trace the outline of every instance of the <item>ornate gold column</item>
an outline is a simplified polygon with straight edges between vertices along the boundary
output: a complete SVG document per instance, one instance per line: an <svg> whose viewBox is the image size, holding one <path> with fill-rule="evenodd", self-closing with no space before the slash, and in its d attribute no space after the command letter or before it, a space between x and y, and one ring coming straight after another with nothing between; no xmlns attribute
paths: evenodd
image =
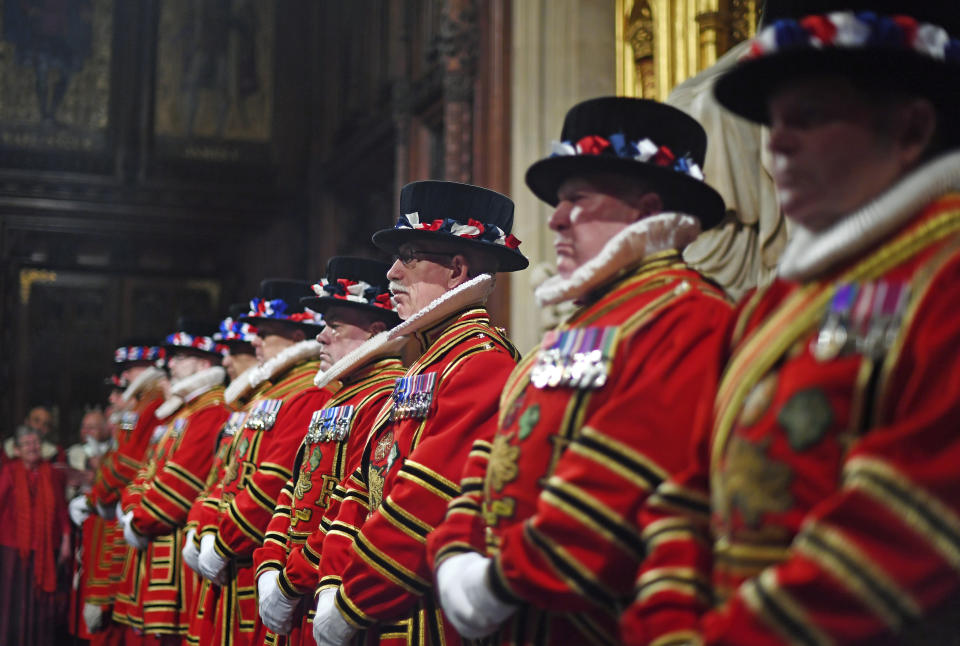
<svg viewBox="0 0 960 646"><path fill-rule="evenodd" d="M616 0L617 94L663 100L674 86L712 65L728 49L755 33L758 0Z"/></svg>

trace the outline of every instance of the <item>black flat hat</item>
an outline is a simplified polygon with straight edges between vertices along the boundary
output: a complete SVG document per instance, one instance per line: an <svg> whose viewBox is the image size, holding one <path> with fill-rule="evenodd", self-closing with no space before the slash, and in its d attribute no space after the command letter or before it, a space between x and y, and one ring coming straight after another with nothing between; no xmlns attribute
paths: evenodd
<svg viewBox="0 0 960 646"><path fill-rule="evenodd" d="M192 353L211 358L222 358L225 348L211 337L216 327L212 322L189 317L179 317L175 327L176 331L166 337L164 344L167 359L178 353Z"/></svg>
<svg viewBox="0 0 960 646"><path fill-rule="evenodd" d="M307 281L287 279L266 279L261 282L258 297L251 300L249 311L237 320L255 325L259 322L269 321L287 324L304 330L308 337L318 334L324 327L321 316L308 313L300 302L301 298L314 295Z"/></svg>
<svg viewBox="0 0 960 646"><path fill-rule="evenodd" d="M497 260L499 271L516 271L528 267L528 261L517 248L521 242L511 235L514 207L513 201L498 192L472 185L453 182L429 180L409 183L400 190L400 217L394 228L377 231L371 238L377 247L389 253L396 253L402 244L414 242L441 242L453 248L473 249Z"/></svg>
<svg viewBox="0 0 960 646"><path fill-rule="evenodd" d="M400 322L389 291L389 281L386 276L390 266L379 261L355 257L338 256L329 259L325 279L311 287L317 296L301 298L300 302L306 307L324 314L330 306L347 307L372 314L392 328Z"/></svg>
<svg viewBox="0 0 960 646"><path fill-rule="evenodd" d="M766 25L758 34L747 57L718 80L714 88L716 99L733 112L757 123L769 123L767 102L771 95L793 79L826 75L862 79L882 88L928 97L941 108L941 114L952 115L960 96L960 43L955 37L960 31L960 7L955 0L805 0L771 0L764 21Z"/></svg>
<svg viewBox="0 0 960 646"><path fill-rule="evenodd" d="M117 370L121 371L133 364L142 363L151 364L165 357L165 351L161 343L156 343L156 339L143 337L131 337L123 340L120 346L114 351L114 362L117 366Z"/></svg>
<svg viewBox="0 0 960 646"><path fill-rule="evenodd" d="M526 174L526 183L538 198L554 206L558 203L557 189L568 179L602 173L612 173L650 183L663 202L663 210L680 212L699 217L703 229L714 226L723 218L725 206L720 195L703 181L700 171L703 165L707 143L706 133L696 120L674 107L650 100L621 97L602 97L581 102L569 110L564 121L560 142L554 146L554 154L531 165Z"/></svg>

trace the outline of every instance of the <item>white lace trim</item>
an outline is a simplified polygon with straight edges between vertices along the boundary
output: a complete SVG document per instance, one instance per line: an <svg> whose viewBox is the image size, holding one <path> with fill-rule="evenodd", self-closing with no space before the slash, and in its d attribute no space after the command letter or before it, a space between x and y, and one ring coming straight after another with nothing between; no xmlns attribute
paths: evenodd
<svg viewBox="0 0 960 646"><path fill-rule="evenodd" d="M122 401L129 401L155 384L166 376L162 370L153 366L148 366L145 370L138 375L128 386L122 395Z"/></svg>
<svg viewBox="0 0 960 646"><path fill-rule="evenodd" d="M263 364L252 369L250 380L251 388L256 388L266 381L278 375L299 364L318 357L322 347L315 339L309 339L297 343L284 349L274 357Z"/></svg>
<svg viewBox="0 0 960 646"><path fill-rule="evenodd" d="M320 388L343 376L348 376L353 369L363 365L380 356L399 355L408 340L404 338L390 339L390 330L385 330L372 337L342 358L325 371L318 371L314 381L315 385Z"/></svg>
<svg viewBox="0 0 960 646"><path fill-rule="evenodd" d="M960 151L936 158L917 168L871 202L837 222L825 231L814 232L796 223L778 267L778 275L787 280L802 281L814 278L841 263L856 256L903 226L931 201L949 192L960 189Z"/></svg>
<svg viewBox="0 0 960 646"><path fill-rule="evenodd" d="M388 338L392 340L428 328L454 313L472 305L483 305L495 286L495 278L489 274L480 274L437 298L420 310L388 332Z"/></svg>
<svg viewBox="0 0 960 646"><path fill-rule="evenodd" d="M652 215L630 225L611 238L596 256L579 267L567 278L558 275L552 276L535 289L535 297L540 306L555 304L580 298L610 280L618 271L656 253L671 249L681 250L694 240L701 232L699 220L690 215L670 212Z"/></svg>

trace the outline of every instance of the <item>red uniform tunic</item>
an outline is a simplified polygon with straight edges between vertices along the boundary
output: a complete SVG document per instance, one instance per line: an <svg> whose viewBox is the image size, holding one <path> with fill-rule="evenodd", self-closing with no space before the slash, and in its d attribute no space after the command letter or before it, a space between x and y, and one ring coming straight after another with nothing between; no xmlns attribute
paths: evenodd
<svg viewBox="0 0 960 646"><path fill-rule="evenodd" d="M141 468L153 430L157 423L155 415L156 410L163 402L162 391L158 388L153 388L142 394L139 400L132 410L122 413L117 440L117 448L104 456L88 498L92 507L98 504L107 508L114 506L119 500L124 487L133 479Z"/></svg>
<svg viewBox="0 0 960 646"><path fill-rule="evenodd" d="M233 443L235 436L241 432L246 419L249 404L262 391L269 387L270 383L264 383L259 390L251 392L249 397L245 397L232 403L239 410L231 414L220 433L217 453L207 477L205 489L195 500L188 515L186 530L193 528L195 532L193 548L200 550L200 536L206 533L215 533L219 518L219 506L222 483L235 457ZM199 644L205 631L208 638L212 635L213 617L219 600L221 588L202 577L199 582L198 592L189 610L190 622L186 639L187 644Z"/></svg>
<svg viewBox="0 0 960 646"><path fill-rule="evenodd" d="M425 353L407 370L407 377L436 380L429 409L411 417L392 419L392 405L381 411L369 437L360 468L348 478L308 546L321 556L321 587L339 585L335 603L348 622L359 628L368 628L368 640L414 644L458 644L461 638L442 615L432 589L432 577L425 549L426 536L442 521L448 501L461 494L457 483L474 440L493 435L500 389L519 358L512 344L491 324L485 310L477 306L455 314L417 334Z"/></svg>
<svg viewBox="0 0 960 646"><path fill-rule="evenodd" d="M185 635L189 624L189 609L196 594L197 575L182 562L181 547L187 515L192 501L200 490L212 462L217 435L229 413L223 402L223 387L217 385L186 404L170 424L171 431L176 437L162 464L158 461L156 474L148 481L137 505L133 507L131 526L133 532L150 538L146 556L147 567L142 589L144 631L149 634Z"/></svg>
<svg viewBox="0 0 960 646"><path fill-rule="evenodd" d="M472 550L492 556L491 584L494 594L521 607L501 628L498 640L504 644L614 643L617 639L617 609L630 594L635 570L643 553L640 531L632 522L650 492L668 475L684 467L689 450L689 436L699 418L706 419L710 405L697 409L696 401L710 401L719 376L716 358L722 348L723 328L733 310L720 291L684 265L675 251L658 254L593 293L566 322L546 338L602 338L602 334L616 334L607 351L612 360L603 386L546 386L531 375L541 351L534 351L517 366L504 388L497 432L491 441L476 442L461 483L462 495L451 502L445 522L431 534L427 546L436 568L448 556Z"/></svg>
<svg viewBox="0 0 960 646"><path fill-rule="evenodd" d="M302 430L306 437L298 452L293 473L298 477L287 482L278 500L277 509L267 529L263 546L253 552L257 576L270 569L280 570L279 585L281 592L291 599L302 598L292 633L285 638L268 632L266 644L284 643L290 646L315 643L312 636L313 596L319 577L319 556L304 548L305 541L319 526L321 518L328 507L335 486L359 466L368 431L372 427L377 415L388 400L397 379L403 376L405 371L397 357L380 357L358 368L342 381L342 387L311 420L311 426L326 412L332 420L343 419L344 427L335 429L311 428Z"/></svg>
<svg viewBox="0 0 960 646"><path fill-rule="evenodd" d="M780 280L744 301L732 335L732 355L717 395L712 436L700 443L695 464L680 480L664 486L650 505L649 557L640 574L637 599L623 618L623 635L631 644L678 643L680 639L727 645L906 643L945 643L950 631L938 632L937 612L960 593L960 438L955 427L960 411L960 322L956 315L960 289L960 196L952 194L933 203L891 238L819 279L799 284ZM883 297L864 298L867 326L857 334L870 345L839 347L828 323L838 296L852 284L863 294L904 284L910 288L899 327L890 327ZM715 597L709 594L711 567Z"/></svg>
<svg viewBox="0 0 960 646"><path fill-rule="evenodd" d="M234 438L235 458L225 476L220 496L220 509L215 534L215 548L220 555L229 559L229 582L221 591L210 627L200 626L201 643L208 643L204 636L209 634L213 644L220 646L259 643L263 638L265 629L259 619L252 554L262 543L283 486L291 478L294 459L313 412L323 407L335 391L334 385L320 390L312 385L319 366L319 361L307 361L272 379L272 385L251 404L245 426ZM274 412L258 418L257 410Z"/></svg>

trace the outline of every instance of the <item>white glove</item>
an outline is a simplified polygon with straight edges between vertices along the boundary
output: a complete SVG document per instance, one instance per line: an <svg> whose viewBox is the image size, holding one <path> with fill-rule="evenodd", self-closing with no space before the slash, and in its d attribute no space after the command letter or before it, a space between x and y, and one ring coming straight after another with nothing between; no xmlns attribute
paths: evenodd
<svg viewBox="0 0 960 646"><path fill-rule="evenodd" d="M316 612L313 625L313 636L318 646L345 646L357 631L354 627L347 623L335 605L336 588L325 588L319 592Z"/></svg>
<svg viewBox="0 0 960 646"><path fill-rule="evenodd" d="M103 628L104 614L103 608L97 604L85 603L82 610L82 615L88 632L94 633Z"/></svg>
<svg viewBox="0 0 960 646"><path fill-rule="evenodd" d="M199 557L199 550L195 545L194 540L196 532L194 528L190 528L186 535L182 552L182 556L185 563L197 574L201 574L198 561Z"/></svg>
<svg viewBox="0 0 960 646"><path fill-rule="evenodd" d="M120 501L118 501L115 506L114 514L119 523L124 515L124 511L122 505Z"/></svg>
<svg viewBox="0 0 960 646"><path fill-rule="evenodd" d="M294 612L299 602L299 598L295 599L288 598L280 589L278 584L279 570L268 570L259 577L257 582L259 597L259 614L265 626L273 632L279 635L285 635L291 632Z"/></svg>
<svg viewBox="0 0 960 646"><path fill-rule="evenodd" d="M149 543L148 538L137 533L132 527L132 522L133 512L132 510L123 516L121 522L123 529L124 538L128 544L135 549L140 551L145 550Z"/></svg>
<svg viewBox="0 0 960 646"><path fill-rule="evenodd" d="M92 511L87 501L86 495L80 495L69 501L68 509L71 520L76 526L80 527L91 514Z"/></svg>
<svg viewBox="0 0 960 646"><path fill-rule="evenodd" d="M217 585L224 585L227 581L227 570L228 560L222 557L214 548L215 538L215 534L207 534L202 537L198 563L201 575Z"/></svg>
<svg viewBox="0 0 960 646"><path fill-rule="evenodd" d="M437 590L442 608L456 629L462 636L473 639L484 637L495 631L504 620L515 612L516 606L501 601L494 596L487 583L490 559L476 552L470 552L450 557L442 562L437 571Z"/></svg>
<svg viewBox="0 0 960 646"><path fill-rule="evenodd" d="M105 520L110 521L116 519L116 515L115 508L110 506L106 506L98 502L96 505L96 509L99 516Z"/></svg>

